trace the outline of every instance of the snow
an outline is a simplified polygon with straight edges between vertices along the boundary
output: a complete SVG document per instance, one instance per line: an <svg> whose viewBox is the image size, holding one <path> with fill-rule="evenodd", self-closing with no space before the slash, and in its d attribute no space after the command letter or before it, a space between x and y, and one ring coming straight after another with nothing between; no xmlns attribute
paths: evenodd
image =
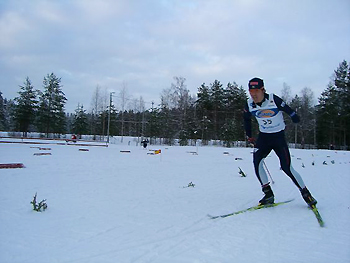
<svg viewBox="0 0 350 263"><path fill-rule="evenodd" d="M322 150L304 150L290 149L294 168L301 174L310 191L318 201L318 207L326 226L321 228L312 212L307 208L298 190L291 181L280 169L276 155L272 152L265 162L275 182L272 186L277 202L295 198L293 202L276 207L213 220L206 216L223 214L254 206L263 195L253 171L251 148L156 146L150 145L147 150L139 146L117 143L107 147L66 145L65 140L61 146L55 141L47 141L47 145L11 143L0 143L1 163L24 163L25 169L0 169L0 262L7 263L81 263L135 262L178 263L291 262L295 263L310 262L326 263L333 262L350 262L350 190L350 152ZM48 209L43 212L34 212L30 203L37 192L38 200L47 199ZM35 156L38 152L49 152L53 155ZM239 167L246 173L247 177L239 176ZM48 147L52 150L41 150L32 147ZM159 150L161 154L151 155L152 150ZM191 181L196 186L187 187ZM83 148L90 151L78 151Z"/></svg>

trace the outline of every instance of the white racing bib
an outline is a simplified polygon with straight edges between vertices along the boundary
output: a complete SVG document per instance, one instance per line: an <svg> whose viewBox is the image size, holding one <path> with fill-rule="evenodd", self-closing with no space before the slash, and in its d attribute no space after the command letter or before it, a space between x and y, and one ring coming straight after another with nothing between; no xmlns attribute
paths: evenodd
<svg viewBox="0 0 350 263"><path fill-rule="evenodd" d="M253 116L257 119L259 126L260 132L267 133L274 133L279 132L285 129L285 124L282 112L278 108L273 98L274 94L269 94L269 99L264 101L261 106L256 105L251 98L248 100L248 104L249 110Z"/></svg>

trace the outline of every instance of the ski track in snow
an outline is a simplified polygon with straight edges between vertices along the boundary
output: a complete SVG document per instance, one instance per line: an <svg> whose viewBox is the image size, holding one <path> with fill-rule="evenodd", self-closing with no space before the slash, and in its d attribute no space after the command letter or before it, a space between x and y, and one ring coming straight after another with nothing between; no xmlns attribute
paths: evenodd
<svg viewBox="0 0 350 263"><path fill-rule="evenodd" d="M256 204L263 194L253 171L251 148L199 147L197 156L190 153L198 149L193 147L148 146L151 149L162 149L161 155L148 155L149 151L140 147L116 144L109 147L87 147L89 152L80 152L78 146L60 145L50 145L52 156L33 156L39 150L28 144L0 144L1 163L22 162L26 169L0 169L0 262L9 263L56 263L124 262L139 263L208 263L255 262L264 263L291 262L295 263L314 262L322 263L335 262L350 262L350 193L348 189L350 184L350 153L343 151L313 150L291 150L293 166L302 176L307 186L318 201L318 207L326 226L321 228L312 212L307 208L298 191L289 178L280 170L277 158L273 152L265 161L276 183L272 185L277 202L295 198L293 202L280 206L214 220L208 219L207 214L218 215L240 210ZM37 191L39 200L47 199L48 209L43 213L32 212L30 202ZM238 166L246 173L247 177L240 177ZM130 153L121 153L120 150L130 150ZM191 181L196 187L187 187Z"/></svg>

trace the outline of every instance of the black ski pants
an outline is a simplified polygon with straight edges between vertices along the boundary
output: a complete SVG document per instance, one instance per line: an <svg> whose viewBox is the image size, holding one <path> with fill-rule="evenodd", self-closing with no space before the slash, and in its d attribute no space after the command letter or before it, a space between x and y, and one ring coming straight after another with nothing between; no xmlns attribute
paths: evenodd
<svg viewBox="0 0 350 263"><path fill-rule="evenodd" d="M273 149L279 159L281 168L291 179L298 188L301 189L305 187L305 185L300 175L293 168L291 164L291 158L287 143L285 139L284 131L276 133L260 133L257 140L256 145L255 144L256 149L253 156L253 161L256 175L261 185L265 185L269 183L266 173L263 166L263 161L269 154Z"/></svg>

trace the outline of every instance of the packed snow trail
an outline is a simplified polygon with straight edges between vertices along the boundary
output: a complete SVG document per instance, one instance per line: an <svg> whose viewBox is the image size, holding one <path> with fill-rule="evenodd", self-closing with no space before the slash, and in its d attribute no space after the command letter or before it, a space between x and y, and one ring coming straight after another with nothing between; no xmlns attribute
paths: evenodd
<svg viewBox="0 0 350 263"><path fill-rule="evenodd" d="M221 263L242 262L274 263L281 262L316 262L320 263L337 262L349 262L350 227L349 186L350 153L341 151L311 150L291 150L293 165L301 174L310 190L318 201L317 206L327 226L321 229L294 184L279 168L278 159L273 153L265 160L275 182L272 186L275 194L276 202L296 199L289 204L219 220L208 220L207 214L222 214L243 209L255 205L262 195L260 186L254 174L250 148L198 147L198 155L189 153L197 151L196 147L176 147L148 146L162 151L160 155L148 155L148 151L139 147L124 145L112 145L108 147L90 147L88 152L79 151L78 147L63 145L51 145L51 156L34 156L38 149L22 144L2 144L0 148L1 163L23 163L26 169L0 169L0 262L13 263L35 263L102 262L169 263L217 262ZM39 199L47 199L48 209L40 213L33 211L30 202L37 191ZM247 177L240 177L238 166L244 171ZM121 153L120 150L130 150L130 153ZM191 181L195 186L186 188Z"/></svg>

